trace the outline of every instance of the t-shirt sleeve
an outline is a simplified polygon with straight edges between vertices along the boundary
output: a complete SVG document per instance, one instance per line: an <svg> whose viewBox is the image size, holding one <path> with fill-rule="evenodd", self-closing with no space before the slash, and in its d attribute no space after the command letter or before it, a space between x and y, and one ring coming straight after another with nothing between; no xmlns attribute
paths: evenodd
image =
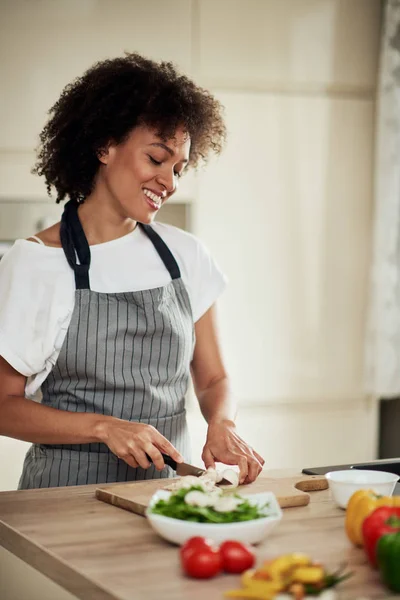
<svg viewBox="0 0 400 600"><path fill-rule="evenodd" d="M174 227L163 224L157 224L156 226L177 260L180 266L182 278L187 288L192 308L194 322L200 319L216 301L225 289L228 282L227 278L207 248L196 236Z"/></svg>
<svg viewBox="0 0 400 600"><path fill-rule="evenodd" d="M227 285L227 277L222 271L219 266L206 247L200 241L195 238L195 249L193 267L189 267L188 282L188 290L192 305L194 323L201 318L216 301L225 289Z"/></svg>
<svg viewBox="0 0 400 600"><path fill-rule="evenodd" d="M0 355L18 372L28 377L49 369L49 363L54 364L67 327L71 312L66 303L65 293L63 299L63 286L60 287L56 272L41 266L36 248L29 247L34 242L16 241L0 262Z"/></svg>

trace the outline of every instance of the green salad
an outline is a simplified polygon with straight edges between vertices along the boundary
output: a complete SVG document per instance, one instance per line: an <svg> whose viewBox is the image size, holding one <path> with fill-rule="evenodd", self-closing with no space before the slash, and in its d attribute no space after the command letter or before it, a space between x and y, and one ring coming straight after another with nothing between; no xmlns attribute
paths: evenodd
<svg viewBox="0 0 400 600"><path fill-rule="evenodd" d="M213 505L205 506L194 505L184 500L189 493L193 496L193 492L200 492L203 496L204 490L201 486L193 486L181 489L174 493L166 500L160 500L151 508L151 512L156 514L181 520L203 523L230 523L246 521L268 517L266 510L270 504L267 503L261 507L253 505L247 500L237 494L233 494L225 495L224 498L234 498L235 501L233 510L215 510Z"/></svg>

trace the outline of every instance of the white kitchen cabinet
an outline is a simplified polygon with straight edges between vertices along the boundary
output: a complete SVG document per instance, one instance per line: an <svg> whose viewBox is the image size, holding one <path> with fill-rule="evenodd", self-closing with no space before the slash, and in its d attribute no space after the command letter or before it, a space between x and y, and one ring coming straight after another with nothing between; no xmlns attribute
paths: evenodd
<svg viewBox="0 0 400 600"><path fill-rule="evenodd" d="M199 21L195 23L198 39L199 54L196 58L196 70L205 82L218 87L233 88L289 90L299 88L311 92L323 87L329 89L373 90L376 80L379 49L381 6L381 0L201 0L198 4Z"/></svg>
<svg viewBox="0 0 400 600"><path fill-rule="evenodd" d="M221 301L219 313L224 351L236 394L241 403L289 400L347 400L363 398L363 348L372 204L373 102L365 100L222 92L217 95L226 107L229 136L226 152L202 174L199 183L199 198L193 208L193 230L210 248L229 278L230 284Z"/></svg>
<svg viewBox="0 0 400 600"><path fill-rule="evenodd" d="M0 100L0 148L9 150L18 149L30 150L36 146L39 134L45 121L47 111L57 99L63 87L98 60L123 55L124 51L137 51L152 58L175 61L186 73L191 69L191 16L192 2L185 0L99 0L14 0L1 3L0 54L3 58L0 64L0 78L2 85Z"/></svg>
<svg viewBox="0 0 400 600"><path fill-rule="evenodd" d="M17 489L18 483L22 470L23 463L26 453L31 445L30 443L3 436L0 436L0 491L4 491Z"/></svg>
<svg viewBox="0 0 400 600"><path fill-rule="evenodd" d="M2 600L78 600L78 597L69 592L24 561L1 546L0 549L0 596Z"/></svg>
<svg viewBox="0 0 400 600"><path fill-rule="evenodd" d="M39 135L47 118L46 113L57 99L65 85L98 60L123 55L125 51L138 51L151 58L171 60L186 72L191 70L191 31L192 3L184 0L116 0L111 3L104 0L87 0L67 2L60 0L41 0L33 2L16 0L1 4L0 54L8 58L0 63L0 78L3 83L0 101L0 197L8 200L43 201L47 195L44 179L30 174L35 161L34 148L38 145ZM190 203L195 195L195 177L190 173L182 181L174 202ZM170 35L179 19L180 35Z"/></svg>

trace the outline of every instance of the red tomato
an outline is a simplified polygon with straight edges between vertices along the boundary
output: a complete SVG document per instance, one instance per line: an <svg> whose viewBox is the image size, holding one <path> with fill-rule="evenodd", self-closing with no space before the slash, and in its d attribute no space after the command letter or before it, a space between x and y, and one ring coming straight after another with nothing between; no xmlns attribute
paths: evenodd
<svg viewBox="0 0 400 600"><path fill-rule="evenodd" d="M213 577L221 571L222 565L221 556L218 548L203 545L194 549L190 550L185 554L181 555L182 566L185 573L191 577L196 578L205 579Z"/></svg>
<svg viewBox="0 0 400 600"><path fill-rule="evenodd" d="M181 558L188 555L197 550L203 548L214 548L214 542L210 539L198 536L196 536L189 539L181 546L180 551Z"/></svg>
<svg viewBox="0 0 400 600"><path fill-rule="evenodd" d="M255 553L249 545L236 541L224 541L220 547L220 551L222 562L222 566L225 572L238 574L253 567L255 562Z"/></svg>

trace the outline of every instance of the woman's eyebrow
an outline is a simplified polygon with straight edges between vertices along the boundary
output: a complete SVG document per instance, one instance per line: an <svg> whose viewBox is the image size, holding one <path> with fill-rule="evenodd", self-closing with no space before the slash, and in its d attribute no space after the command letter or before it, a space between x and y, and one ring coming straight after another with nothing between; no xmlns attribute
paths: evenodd
<svg viewBox="0 0 400 600"><path fill-rule="evenodd" d="M172 156L175 154L173 150L165 144L160 142L156 142L158 143L154 143L148 144L152 146L160 147L165 150ZM188 159L182 159L181 162L183 162L187 163L188 161Z"/></svg>

